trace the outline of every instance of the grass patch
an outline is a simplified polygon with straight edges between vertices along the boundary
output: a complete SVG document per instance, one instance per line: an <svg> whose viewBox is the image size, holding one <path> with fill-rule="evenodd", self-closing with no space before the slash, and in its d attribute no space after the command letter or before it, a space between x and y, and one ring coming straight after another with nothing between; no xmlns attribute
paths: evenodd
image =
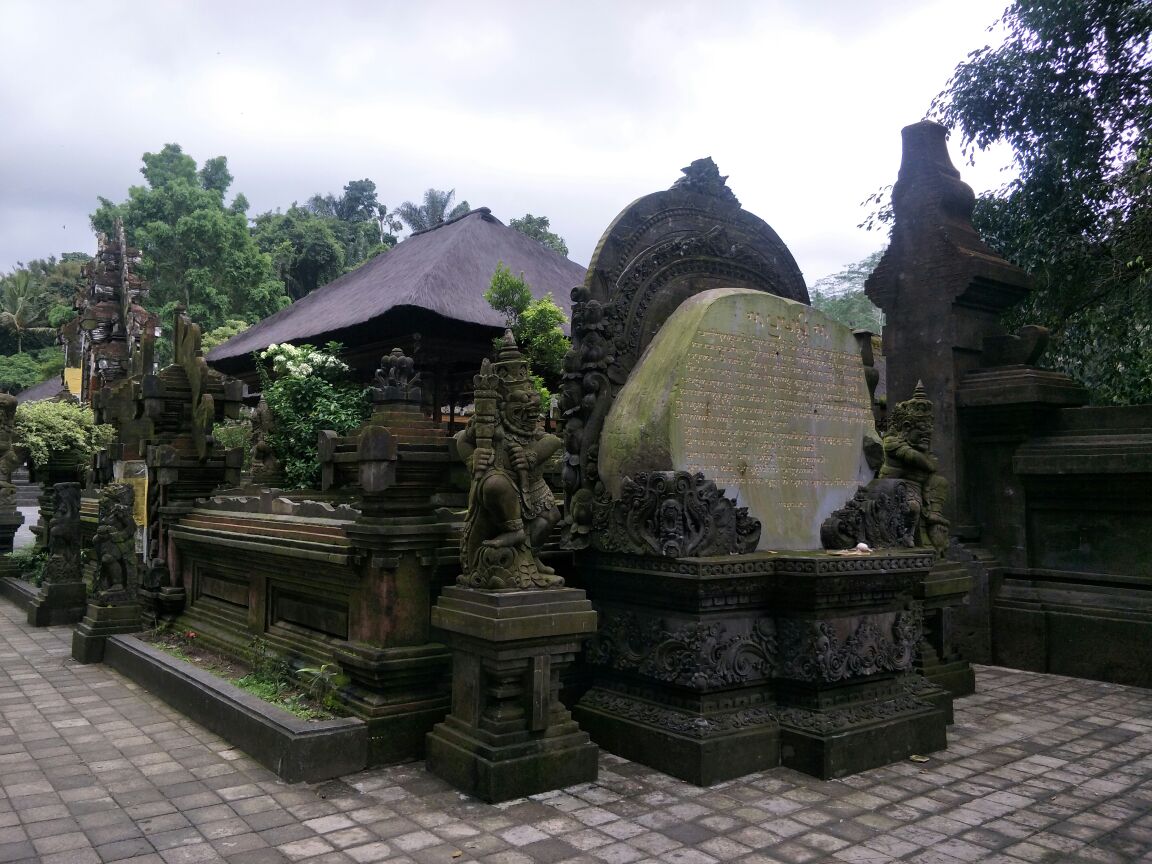
<svg viewBox="0 0 1152 864"><path fill-rule="evenodd" d="M291 664L271 653L263 639L255 639L249 644L247 657L242 660L210 649L197 642L198 636L194 631L163 626L139 635L144 641L176 658L193 664L229 682L250 694L283 709L304 720L326 720L348 715L340 711L333 694L339 682L335 668L328 663L317 669L293 669Z"/></svg>

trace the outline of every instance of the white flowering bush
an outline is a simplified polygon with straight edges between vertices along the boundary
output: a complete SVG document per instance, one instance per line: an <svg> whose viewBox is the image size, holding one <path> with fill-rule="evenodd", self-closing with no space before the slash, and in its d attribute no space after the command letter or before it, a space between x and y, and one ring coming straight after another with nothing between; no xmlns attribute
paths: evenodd
<svg viewBox="0 0 1152 864"><path fill-rule="evenodd" d="M343 347L330 341L323 352L309 345L273 344L255 356L271 365L271 375L265 365L259 365L263 395L275 422L268 441L282 468L286 484L293 488L314 486L319 478L317 435L320 430L329 429L343 435L356 428L368 415L370 406L364 388L348 380L349 367L336 356Z"/></svg>
<svg viewBox="0 0 1152 864"><path fill-rule="evenodd" d="M328 352L318 350L313 345L304 344L299 346L288 343L272 344L263 351L258 353L259 358L271 364L273 374L278 377L289 376L301 378L318 375L328 380L336 380L349 371L349 367L335 355L340 347L335 343L328 343Z"/></svg>

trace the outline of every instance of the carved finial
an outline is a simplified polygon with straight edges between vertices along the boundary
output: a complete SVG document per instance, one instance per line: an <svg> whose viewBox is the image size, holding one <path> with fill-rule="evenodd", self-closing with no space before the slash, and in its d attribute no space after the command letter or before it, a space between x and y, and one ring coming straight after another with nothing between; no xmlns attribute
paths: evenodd
<svg viewBox="0 0 1152 864"><path fill-rule="evenodd" d="M726 185L727 176L721 176L717 165L709 156L694 161L688 166L681 169L685 176L677 180L671 188L675 190L682 190L715 196L731 202L739 207L739 203L734 194Z"/></svg>
<svg viewBox="0 0 1152 864"><path fill-rule="evenodd" d="M926 400L928 398L926 390L924 385L922 379L918 379L914 391L913 398Z"/></svg>

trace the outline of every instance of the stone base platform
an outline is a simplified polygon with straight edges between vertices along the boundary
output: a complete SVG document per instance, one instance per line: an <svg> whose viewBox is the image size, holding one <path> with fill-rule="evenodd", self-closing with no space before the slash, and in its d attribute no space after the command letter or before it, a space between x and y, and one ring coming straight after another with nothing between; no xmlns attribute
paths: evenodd
<svg viewBox="0 0 1152 864"><path fill-rule="evenodd" d="M485 591L452 587L445 589L432 612L432 625L441 629L453 650L452 713L428 734L426 748L427 769L464 791L491 803L596 780L598 750L559 701L560 670L574 659L582 639L595 632L596 614L582 591L568 588L527 591Z"/></svg>
<svg viewBox="0 0 1152 864"><path fill-rule="evenodd" d="M45 583L41 586L38 596L33 599L27 610L27 621L30 626L41 627L64 624L74 624L83 618L87 604L87 589L83 582L67 582L65 583Z"/></svg>
<svg viewBox="0 0 1152 864"><path fill-rule="evenodd" d="M932 568L934 556L929 550L846 557L823 553L768 553L706 558L671 558L601 554L585 557L580 579L594 599L602 622L585 655L594 684L574 708L574 716L603 748L701 786L782 764L827 780L946 747L945 728L951 713L951 694L915 673L914 664L922 634L923 610L913 593Z"/></svg>

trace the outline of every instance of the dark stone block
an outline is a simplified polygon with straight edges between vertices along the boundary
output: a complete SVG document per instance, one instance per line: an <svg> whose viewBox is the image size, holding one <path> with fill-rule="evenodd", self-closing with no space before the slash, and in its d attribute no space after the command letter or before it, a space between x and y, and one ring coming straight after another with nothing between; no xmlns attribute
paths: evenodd
<svg viewBox="0 0 1152 864"><path fill-rule="evenodd" d="M596 780L598 751L559 700L561 670L572 663L582 639L595 630L597 617L582 590L566 588L544 590L492 591L452 587L445 589L431 616L453 650L452 713L428 734L426 744L427 769L466 792L491 803Z"/></svg>
<svg viewBox="0 0 1152 864"><path fill-rule="evenodd" d="M136 632L141 629L141 607L135 604L112 606L101 606L89 604L86 614L73 633L72 652L73 659L82 664L102 662L106 639L111 635Z"/></svg>
<svg viewBox="0 0 1152 864"><path fill-rule="evenodd" d="M38 595L27 608L27 621L29 625L37 627L76 623L83 617L87 603L87 591L83 582L60 582L56 583L44 583Z"/></svg>
<svg viewBox="0 0 1152 864"><path fill-rule="evenodd" d="M204 671L152 648L134 637L121 635L108 637L105 649L105 662L194 720L227 740L288 782L314 782L353 773L365 767L367 758L367 725L359 719L345 718L315 722L301 720Z"/></svg>
<svg viewBox="0 0 1152 864"><path fill-rule="evenodd" d="M780 730L775 718L767 709L728 712L704 715L674 710L657 703L606 690L593 689L574 708L574 716L597 744L610 752L699 786L707 786L757 771L773 768L780 764Z"/></svg>

